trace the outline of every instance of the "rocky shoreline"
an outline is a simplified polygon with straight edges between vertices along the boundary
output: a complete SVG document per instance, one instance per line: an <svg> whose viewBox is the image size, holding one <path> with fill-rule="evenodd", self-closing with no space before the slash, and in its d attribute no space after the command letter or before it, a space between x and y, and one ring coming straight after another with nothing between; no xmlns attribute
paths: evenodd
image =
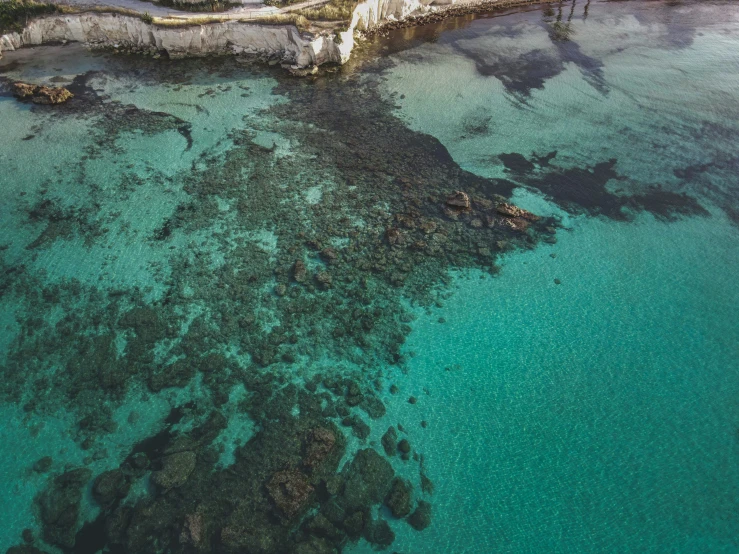
<svg viewBox="0 0 739 554"><path fill-rule="evenodd" d="M130 53L177 58L227 54L249 56L270 64L279 64L300 74L302 70L328 64L342 64L349 60L355 44L355 37L368 38L384 34L393 29L420 26L448 18L553 1L551 0L488 0L438 6L424 0L366 0L356 5L350 25L314 35L300 32L294 25L269 25L235 20L171 27L145 21L137 17L110 13L91 12L50 16L32 20L21 33L9 33L0 37L0 58L3 51L12 51L22 47L53 43L80 42L94 48L107 48Z"/></svg>
<svg viewBox="0 0 739 554"><path fill-rule="evenodd" d="M555 0L484 0L480 2L465 3L461 5L451 4L430 12L413 14L398 20L385 20L363 32L363 37L368 38L379 36L386 36L389 31L397 29L416 27L439 22L454 17L487 13L493 11L539 4L554 3Z"/></svg>
<svg viewBox="0 0 739 554"><path fill-rule="evenodd" d="M91 13L46 17L31 21L21 33L11 33L0 37L0 55L3 51L51 43L79 42L95 48L110 48L136 53L167 55L172 58L193 57L228 54L252 56L298 67L318 66L328 62L341 63L344 56L349 57L331 37L322 36L310 37L301 35L293 25L263 25L233 21L176 27L164 26L145 22L137 17L108 13Z"/></svg>

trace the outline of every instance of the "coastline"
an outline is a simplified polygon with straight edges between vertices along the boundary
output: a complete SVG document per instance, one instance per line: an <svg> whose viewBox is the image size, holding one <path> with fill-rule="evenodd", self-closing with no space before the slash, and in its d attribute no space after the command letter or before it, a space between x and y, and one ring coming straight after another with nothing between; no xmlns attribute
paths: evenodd
<svg viewBox="0 0 739 554"><path fill-rule="evenodd" d="M382 35L388 31L396 29L416 27L439 22L449 18L488 13L503 10L538 5L555 3L556 0L486 0L461 2L438 7L434 11L422 13L413 13L401 19L395 20L385 20L372 27L363 33L364 38L370 38Z"/></svg>
<svg viewBox="0 0 739 554"><path fill-rule="evenodd" d="M16 50L23 47L57 43L78 42L97 48L111 48L137 54L158 55L164 54L172 58L195 57L213 55L247 55L272 64L279 63L288 69L303 70L327 64L344 64L349 60L357 39L367 39L391 29L419 26L453 17L552 2L554 0L475 0L439 5L417 0L366 0L355 7L348 27L337 21L335 27L322 30L314 34L300 31L294 24L279 25L231 19L204 23L184 24L176 26L144 21L143 14L124 15L114 12L85 11L80 13L62 14L37 18L29 22L22 32L13 32L0 36L0 59L3 52Z"/></svg>

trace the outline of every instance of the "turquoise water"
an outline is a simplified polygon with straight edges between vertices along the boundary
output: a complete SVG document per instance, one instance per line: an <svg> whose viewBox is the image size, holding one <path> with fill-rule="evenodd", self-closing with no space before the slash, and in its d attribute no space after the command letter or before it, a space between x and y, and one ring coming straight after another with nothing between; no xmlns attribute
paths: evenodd
<svg viewBox="0 0 739 554"><path fill-rule="evenodd" d="M45 552L538 552L736 552L739 548L739 300L735 279L739 262L737 147L739 140L739 8L728 2L572 2L400 31L370 46L363 60L309 82L232 60L160 61L92 54L74 45L9 53L0 63L0 79L66 83L76 97L57 108L32 107L0 94L4 139L0 144L0 257L2 386L0 550L29 541ZM512 222L495 209L504 199L541 217ZM469 212L445 204L455 189L470 194ZM408 495L387 496L393 474L408 482ZM394 444L405 437L411 449L405 458ZM386 430L399 424L387 450Z"/></svg>

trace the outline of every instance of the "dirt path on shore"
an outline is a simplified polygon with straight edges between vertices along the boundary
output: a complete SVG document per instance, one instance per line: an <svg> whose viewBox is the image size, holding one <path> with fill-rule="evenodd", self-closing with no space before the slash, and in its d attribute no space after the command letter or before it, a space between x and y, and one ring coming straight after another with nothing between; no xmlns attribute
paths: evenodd
<svg viewBox="0 0 739 554"><path fill-rule="evenodd" d="M202 12L184 11L139 0L48 0L52 3L73 7L77 9L93 8L99 10L106 7L129 10L141 14L147 13L155 17L178 19L210 19L218 21L225 20L251 20L270 15L285 14L294 11L326 4L330 0L311 0L279 8L266 5L260 2L246 3L223 12Z"/></svg>

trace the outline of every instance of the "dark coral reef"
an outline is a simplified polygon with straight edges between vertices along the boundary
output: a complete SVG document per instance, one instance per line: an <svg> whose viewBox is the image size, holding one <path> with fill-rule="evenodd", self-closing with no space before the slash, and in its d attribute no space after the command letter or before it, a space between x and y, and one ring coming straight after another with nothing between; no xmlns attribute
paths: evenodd
<svg viewBox="0 0 739 554"><path fill-rule="evenodd" d="M62 406L77 416L76 440L89 454L86 464L105 456L100 439L117 428L111 413L132 390L180 389L196 381L204 397L175 408L161 431L134 446L120 466L94 476L86 467L49 475L47 490L37 500L45 542L71 553L118 552L330 553L361 537L382 549L394 542L393 530L375 509L382 504L387 518L403 518L418 531L432 524L431 481L401 428L390 427L375 450L368 421L383 418L384 367L406 365L402 347L414 316L408 305L430 306L437 302L452 269L478 269L495 275L499 253L555 239L556 221L524 211L509 202L510 192L521 183L543 191L569 209L588 209L616 218L623 208L646 209L656 204L668 214L695 209L687 200L652 197L625 199L607 191L604 184L617 177L611 161L567 172L550 166L554 154L529 160L514 154L501 157L512 179L486 179L461 169L437 139L408 129L379 91L380 74L369 67L361 74L327 75L310 82L277 75L276 93L286 98L228 137L229 148L209 151L173 177L151 172L170 196L171 211L143 236L137 229L110 230L117 215L100 213L99 206L112 200L123 203L146 184L135 168L119 168L119 181L103 187L86 173L86 163L118 148L117 140L127 133L155 134L174 130L184 137L183 150L193 148L189 124L174 116L102 100L88 84L94 73L74 80L74 101L56 111L58 117L91 117L100 140L86 152L75 177L86 201L70 208L46 188L20 201L37 236L15 250L31 257L71 237L114 245L144 243L166 253L166 261L152 267L158 289L96 285L75 280L50 282L28 262L0 251L0 296L18 301L18 331L1 368L0 394L32 414ZM228 425L225 407L235 386L248 392L236 408L254 421L255 434L234 452L233 464L220 463L222 445L216 440ZM175 87L187 86L189 66L140 61L135 71L139 82ZM295 149L289 157L255 143L257 125L289 138ZM82 526L78 514L85 485L101 510L98 519ZM230 60L201 62L217 75L243 79L249 74ZM418 484L397 476L393 464L419 463ZM274 239L271 248L249 238L267 232ZM563 186L574 179L583 183L582 190ZM33 552L36 547L26 543L13 552ZM360 449L348 449L350 432ZM309 201L306 190L320 191Z"/></svg>

